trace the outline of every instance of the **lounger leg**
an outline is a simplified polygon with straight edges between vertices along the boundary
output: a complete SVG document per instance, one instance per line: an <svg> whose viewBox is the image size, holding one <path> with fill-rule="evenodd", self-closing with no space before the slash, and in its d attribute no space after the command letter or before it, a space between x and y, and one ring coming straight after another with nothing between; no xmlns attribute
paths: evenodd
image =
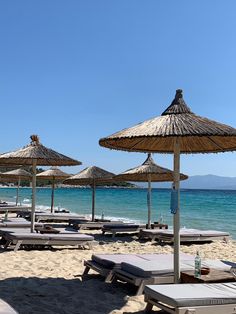
<svg viewBox="0 0 236 314"><path fill-rule="evenodd" d="M106 283L111 283L113 281L114 273L113 271L110 271L106 277L105 280Z"/></svg>
<svg viewBox="0 0 236 314"><path fill-rule="evenodd" d="M87 243L90 250L91 249L93 248L93 244L89 242Z"/></svg>
<svg viewBox="0 0 236 314"><path fill-rule="evenodd" d="M136 295L141 295L143 292L145 285L143 280L138 288L137 293L136 291Z"/></svg>
<svg viewBox="0 0 236 314"><path fill-rule="evenodd" d="M19 249L21 244L22 244L22 242L24 241L21 240L17 241L17 242L15 246L14 251L15 252Z"/></svg>
<svg viewBox="0 0 236 314"><path fill-rule="evenodd" d="M4 248L5 251L8 247L9 245L10 247L11 241L9 240L5 243Z"/></svg>
<svg viewBox="0 0 236 314"><path fill-rule="evenodd" d="M82 275L83 276L87 275L89 273L90 267L88 266L86 266Z"/></svg>
<svg viewBox="0 0 236 314"><path fill-rule="evenodd" d="M149 303L148 302L145 309L145 313L148 313L152 311L153 305Z"/></svg>

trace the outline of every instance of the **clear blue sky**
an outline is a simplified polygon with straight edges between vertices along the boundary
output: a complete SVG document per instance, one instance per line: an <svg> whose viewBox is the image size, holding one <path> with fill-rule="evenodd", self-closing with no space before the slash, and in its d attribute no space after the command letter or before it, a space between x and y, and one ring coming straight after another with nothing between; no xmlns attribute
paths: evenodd
<svg viewBox="0 0 236 314"><path fill-rule="evenodd" d="M28 143L30 134L38 134L43 144L83 162L83 166L75 168L71 171L77 172L86 166L96 165L117 173L139 164L144 160L144 154L113 151L98 146L98 142L100 138L160 114L170 104L177 88L183 88L185 101L195 113L236 127L236 0L210 0L206 1L132 0L12 0L0 2L0 75L1 133L0 152L11 151ZM225 154L189 155L181 157L181 170L189 175L214 173L219 175L236 176L236 153L223 153ZM157 164L172 168L172 155L154 155Z"/></svg>

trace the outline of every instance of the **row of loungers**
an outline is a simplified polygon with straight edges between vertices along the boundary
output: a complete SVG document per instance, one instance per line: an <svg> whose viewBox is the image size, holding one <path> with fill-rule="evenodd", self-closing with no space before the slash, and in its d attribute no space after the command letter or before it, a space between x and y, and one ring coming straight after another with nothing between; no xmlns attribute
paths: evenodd
<svg viewBox="0 0 236 314"><path fill-rule="evenodd" d="M38 211L36 211L35 214L35 220L38 222L45 222L49 221L56 222L68 222L71 220L85 219L85 217L81 215L77 214L67 213L66 212L54 213ZM27 211L20 211L16 213L19 218L24 218L28 220L32 219L31 218L31 212Z"/></svg>
<svg viewBox="0 0 236 314"><path fill-rule="evenodd" d="M58 228L55 230L59 233L31 233L30 230L31 223L23 218L12 218L8 220L0 222L0 235L2 236L1 243L5 250L11 246L13 246L16 252L20 247L25 246L37 247L42 246L76 246L81 247L88 246L90 249L95 238L93 236L78 233L77 231L69 227L65 228ZM40 223L35 223L35 228L45 228L47 225ZM43 231L49 231L47 229Z"/></svg>
<svg viewBox="0 0 236 314"><path fill-rule="evenodd" d="M130 233L130 232L134 233L138 233L141 229L145 227L144 225L140 225L131 223L125 223L121 221L94 221L94 222L84 219L70 219L68 224L72 226L76 229L81 229L79 230L86 229L101 229L103 234L107 233L111 233L113 238L114 237L115 237L117 233Z"/></svg>
<svg viewBox="0 0 236 314"><path fill-rule="evenodd" d="M160 242L171 243L174 241L173 230L153 229L143 229L143 226L139 225L124 223L119 222L121 221L103 222L100 221L96 222L86 221L85 219L69 218L74 215L62 214L49 214L41 213L37 218L38 221L47 219L54 220L65 221L67 218L69 222L69 226L73 226L74 229L102 229L103 234L107 233L111 233L114 238L117 233L128 232L139 232L139 239L151 239L152 241L156 240ZM203 242L217 240L223 240L227 241L229 238L229 233L220 231L191 229L184 228L180 230L180 238L181 242ZM0 223L0 227L20 227L18 228L30 227L30 222L29 222L23 218L11 218L7 220L2 220ZM42 223L37 222L34 226L42 226Z"/></svg>
<svg viewBox="0 0 236 314"><path fill-rule="evenodd" d="M168 284L174 282L173 258L173 254L101 254L97 255L92 255L92 259L84 262L85 268L83 275L87 275L90 269L94 270L104 277L106 282L111 282L114 280L119 279L124 282L130 283L137 287L137 295L142 294L145 286L149 284ZM234 264L233 263L214 260L202 260L202 266L225 271L229 271ZM194 256L186 254L181 254L180 259L180 265L181 271L185 271L194 270Z"/></svg>
<svg viewBox="0 0 236 314"><path fill-rule="evenodd" d="M120 233L139 233L139 239L149 239L153 241L156 240L160 243L174 243L174 237L173 230L163 229L145 229L145 225L142 225L130 223L126 223L119 221L98 221L92 222L85 219L69 219L69 225L78 230L87 229L101 229L103 234L109 233L114 237ZM190 229L184 228L180 230L180 240L183 244L185 242L189 242L193 243L196 242L198 243L217 240L221 240L228 241L230 236L228 232L217 231L213 230L208 230Z"/></svg>
<svg viewBox="0 0 236 314"><path fill-rule="evenodd" d="M123 222L121 221L116 221L102 220L96 219L98 220L93 221L86 219L70 219L69 221L69 225L73 227L74 229L78 230L87 229L91 230L96 229L101 229L105 226L108 226L116 224L123 224Z"/></svg>

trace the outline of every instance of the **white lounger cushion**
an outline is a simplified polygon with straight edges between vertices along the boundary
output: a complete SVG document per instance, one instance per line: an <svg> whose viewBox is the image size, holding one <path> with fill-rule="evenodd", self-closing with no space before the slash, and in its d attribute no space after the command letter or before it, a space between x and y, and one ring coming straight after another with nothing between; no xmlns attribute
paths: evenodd
<svg viewBox="0 0 236 314"><path fill-rule="evenodd" d="M82 219L86 217L77 214L65 213L37 213L35 214L35 218L37 221L44 220L59 220L66 221L72 219Z"/></svg>
<svg viewBox="0 0 236 314"><path fill-rule="evenodd" d="M9 233L7 236L8 239L16 239L23 240L31 239L54 240L61 240L68 241L72 240L77 241L75 240L82 241L93 241L94 239L95 238L89 235L74 233L68 233L50 234L30 233L26 232L26 233L21 232L19 233L13 232L15 233Z"/></svg>
<svg viewBox="0 0 236 314"><path fill-rule="evenodd" d="M141 226L136 224L120 223L116 223L118 224L113 223L111 224L106 224L105 226L105 223L103 229L109 230L112 229L137 229Z"/></svg>
<svg viewBox="0 0 236 314"><path fill-rule="evenodd" d="M31 222L27 221L9 221L11 222L6 222L0 223L0 228L5 228L3 227L10 228L23 228L27 227L30 228L31 224ZM35 226L43 226L43 224L41 223L35 223Z"/></svg>
<svg viewBox="0 0 236 314"><path fill-rule="evenodd" d="M0 314L18 314L18 312L13 309L10 305L1 299L0 300Z"/></svg>
<svg viewBox="0 0 236 314"><path fill-rule="evenodd" d="M113 267L119 268L121 267L121 263L124 262L136 265L136 262L151 261L162 261L162 263L166 261L166 259L171 260L173 260L173 255L171 254L158 254L152 253L154 254L96 254L92 255L92 260L106 268L115 268ZM193 256L187 254L181 253L181 257L187 260L194 260Z"/></svg>
<svg viewBox="0 0 236 314"><path fill-rule="evenodd" d="M159 258L159 260L153 261L140 261L127 262L121 263L121 269L133 275L140 277L164 276L171 276L174 274L173 257L172 255L168 255L164 258ZM208 267L228 271L230 270L231 266L221 261L215 260L202 260L202 267ZM185 271L194 270L194 258L186 260L185 257L180 257L180 270Z"/></svg>
<svg viewBox="0 0 236 314"><path fill-rule="evenodd" d="M187 236L197 236L195 237L206 236L212 237L217 236L215 237L222 236L229 236L229 233L227 232L212 230L203 230L195 229L181 228L180 230L180 234L182 237ZM171 229L143 229L142 232L144 232L146 234L152 234L156 235L163 234L166 236L168 236L172 237L173 235L173 230Z"/></svg>
<svg viewBox="0 0 236 314"><path fill-rule="evenodd" d="M167 304L174 307L198 306L219 305L228 304L232 304L236 303L236 282L231 283L207 284L192 284L158 285L150 285L146 286L144 291L147 295L156 300Z"/></svg>

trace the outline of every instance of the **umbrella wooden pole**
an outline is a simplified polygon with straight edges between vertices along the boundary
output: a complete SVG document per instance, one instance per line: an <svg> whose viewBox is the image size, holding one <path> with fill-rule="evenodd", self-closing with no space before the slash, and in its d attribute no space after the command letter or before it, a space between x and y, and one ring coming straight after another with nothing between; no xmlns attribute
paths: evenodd
<svg viewBox="0 0 236 314"><path fill-rule="evenodd" d="M149 173L148 178L148 192L147 197L148 213L148 229L151 229L151 176Z"/></svg>
<svg viewBox="0 0 236 314"><path fill-rule="evenodd" d="M95 219L95 188L96 188L95 184L95 180L93 180L92 191L92 221L96 220Z"/></svg>
<svg viewBox="0 0 236 314"><path fill-rule="evenodd" d="M35 213L36 197L36 168L37 160L35 159L33 160L32 169L33 174L32 177L32 201L31 218L31 230L32 234L34 232L35 218Z"/></svg>
<svg viewBox="0 0 236 314"><path fill-rule="evenodd" d="M53 178L52 181L52 185L51 200L51 213L55 212L54 211L54 196L55 182L55 178Z"/></svg>
<svg viewBox="0 0 236 314"><path fill-rule="evenodd" d="M174 283L179 283L180 277L180 264L179 260L180 246L180 206L180 194L179 190L180 172L180 142L178 138L175 139L174 150L174 187L176 191L177 189L177 202L176 207L177 205L176 212L173 217L174 235Z"/></svg>
<svg viewBox="0 0 236 314"><path fill-rule="evenodd" d="M20 181L21 181L19 176L17 188L16 202L16 207L18 205L19 197L19 193Z"/></svg>

